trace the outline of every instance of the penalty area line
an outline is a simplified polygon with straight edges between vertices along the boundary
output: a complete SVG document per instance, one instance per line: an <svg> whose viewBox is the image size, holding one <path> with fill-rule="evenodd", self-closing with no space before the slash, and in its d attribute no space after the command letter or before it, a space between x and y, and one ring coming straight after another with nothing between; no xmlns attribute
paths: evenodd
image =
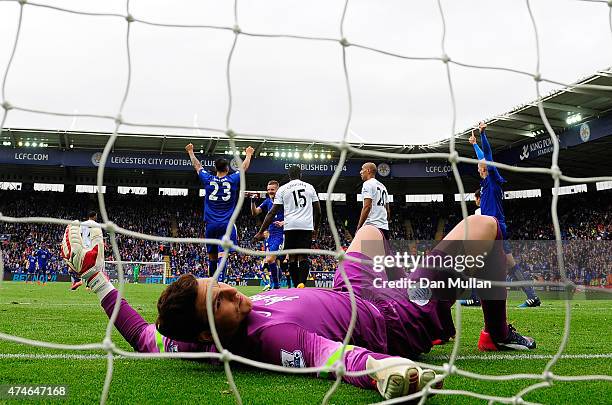
<svg viewBox="0 0 612 405"><path fill-rule="evenodd" d="M106 355L94 354L45 354L23 353L0 353L0 359L30 359L34 360L57 359L80 360L97 360L106 359L109 357ZM118 355L113 357L116 359L123 359L127 357L121 356Z"/></svg>
<svg viewBox="0 0 612 405"><path fill-rule="evenodd" d="M457 356L456 360L532 360L548 360L553 358L553 355L535 354L520 354L501 354L479 355L461 355ZM564 354L559 357L562 359L603 359L612 358L612 353L605 353L603 354ZM450 356L431 356L423 360L448 360Z"/></svg>

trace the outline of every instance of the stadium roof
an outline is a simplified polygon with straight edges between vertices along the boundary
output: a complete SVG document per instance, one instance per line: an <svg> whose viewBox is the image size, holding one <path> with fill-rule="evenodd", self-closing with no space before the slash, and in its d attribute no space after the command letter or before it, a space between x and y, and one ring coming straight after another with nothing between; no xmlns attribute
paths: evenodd
<svg viewBox="0 0 612 405"><path fill-rule="evenodd" d="M568 116L580 114L581 118L578 122L604 115L612 111L612 91L580 88L580 84L612 86L612 68L607 68L581 80L563 89L555 91L543 98L543 106L550 123L557 133L571 126L567 121ZM186 135L172 135L121 133L114 146L115 150L174 152L182 152L187 141L192 141L196 147L208 154L222 154L229 149L229 142L225 136L194 135L192 130L185 130ZM507 148L526 139L543 133L544 127L536 103L533 101L487 120L492 146L496 151ZM100 149L104 147L110 135L109 133L55 130L4 128L0 142L11 142L14 147L18 142L35 138L48 144L52 148L69 148L71 144L76 149ZM291 149L300 152L319 150L332 153L334 149L324 142L296 140L278 140L268 139L263 135L259 137L237 137L237 145L240 149L250 144L256 148L257 153ZM421 145L379 145L374 143L352 144L363 149L407 154L428 151L444 152L448 150L448 139L431 144ZM458 133L457 149L463 154L472 154L471 147L467 141L471 128Z"/></svg>
<svg viewBox="0 0 612 405"><path fill-rule="evenodd" d="M612 112L612 90L605 90L581 88L580 85L612 86L612 68L607 68L577 82L563 89L555 91L544 97L542 103L549 122L557 134L570 127L583 121L603 116ZM517 143L524 141L526 137L533 137L544 133L545 129L538 109L537 102L534 100L510 111L487 120L488 127L487 131L492 134L492 146L497 152L501 149L506 149ZM462 138L468 138L472 130L468 129L458 135ZM568 117L576 117L576 122L568 123ZM467 149L471 151L472 146L468 145Z"/></svg>

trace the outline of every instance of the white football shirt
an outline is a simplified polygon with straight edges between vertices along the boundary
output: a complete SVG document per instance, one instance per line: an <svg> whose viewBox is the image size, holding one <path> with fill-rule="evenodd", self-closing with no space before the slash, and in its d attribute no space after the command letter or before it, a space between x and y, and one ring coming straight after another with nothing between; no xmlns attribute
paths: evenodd
<svg viewBox="0 0 612 405"><path fill-rule="evenodd" d="M91 247L90 232L90 225L98 224L96 223L98 222L91 220L86 220L88 221L84 221L81 225L81 235L84 245L84 247L88 248Z"/></svg>
<svg viewBox="0 0 612 405"><path fill-rule="evenodd" d="M386 205L388 202L388 193L386 187L379 181L374 178L371 178L363 183L362 192L362 196L364 200L368 198L372 200L372 206L364 225L372 225L380 229L389 230L387 215Z"/></svg>
<svg viewBox="0 0 612 405"><path fill-rule="evenodd" d="M283 205L284 213L284 230L313 230L313 212L312 203L319 200L318 196L312 185L301 180L292 180L279 188L275 196L274 203Z"/></svg>

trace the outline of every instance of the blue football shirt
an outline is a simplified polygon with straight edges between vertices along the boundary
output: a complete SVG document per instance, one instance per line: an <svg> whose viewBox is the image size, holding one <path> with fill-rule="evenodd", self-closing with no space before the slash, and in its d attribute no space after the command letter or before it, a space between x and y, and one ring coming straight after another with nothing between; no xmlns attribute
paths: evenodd
<svg viewBox="0 0 612 405"><path fill-rule="evenodd" d="M35 256L33 255L32 255L28 257L28 270L34 270L36 267L36 262L37 260Z"/></svg>
<svg viewBox="0 0 612 405"><path fill-rule="evenodd" d="M46 266L48 259L49 261L50 255L48 251L49 250L43 249L42 248L37 251L36 255L38 262L39 267L43 267Z"/></svg>
<svg viewBox="0 0 612 405"><path fill-rule="evenodd" d="M236 172L222 177L213 176L204 169L200 169L198 176L204 186L206 194L204 198L204 220L207 224L216 223L228 223L236 205L238 199L238 195L240 178L240 173Z"/></svg>
<svg viewBox="0 0 612 405"><path fill-rule="evenodd" d="M282 205L279 210L275 215L273 219L273 223L271 223L268 229L270 233L275 235L283 233L283 227L279 227L273 224L276 221L284 221L284 211ZM272 208L274 204L272 200L268 197L260 204L259 208L263 210L267 214Z"/></svg>

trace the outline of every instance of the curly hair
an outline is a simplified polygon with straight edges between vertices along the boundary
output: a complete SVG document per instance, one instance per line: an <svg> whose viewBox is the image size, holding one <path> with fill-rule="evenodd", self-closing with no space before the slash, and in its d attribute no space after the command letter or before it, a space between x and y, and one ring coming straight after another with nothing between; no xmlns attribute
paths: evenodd
<svg viewBox="0 0 612 405"><path fill-rule="evenodd" d="M196 277L191 274L184 274L164 290L159 298L157 305L158 315L156 322L157 329L162 335L175 340L187 342L197 342L201 332L210 330L206 319L199 315L196 307L196 303L198 292L198 285Z"/></svg>

